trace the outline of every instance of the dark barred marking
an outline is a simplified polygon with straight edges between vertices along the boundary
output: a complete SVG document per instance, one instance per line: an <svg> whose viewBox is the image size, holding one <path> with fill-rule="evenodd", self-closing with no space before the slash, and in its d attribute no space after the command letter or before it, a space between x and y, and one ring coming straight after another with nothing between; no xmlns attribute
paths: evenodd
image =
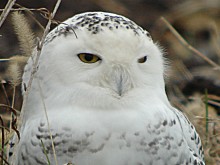
<svg viewBox="0 0 220 165"><path fill-rule="evenodd" d="M109 13L97 12L93 12L89 13L85 13L77 15L69 19L72 19L67 23L61 23L57 28L56 26L55 30L48 35L45 41L45 43L49 43L50 42L55 38L62 35L66 36L69 34L74 33L77 39L77 33L76 35L75 30L80 29L84 29L91 33L92 34L97 34L104 31L106 29L113 31L118 29L122 29L131 30L133 31L135 35L139 35L143 34L146 35L151 41L151 37L149 33L145 30L132 21L122 16L117 15Z"/></svg>

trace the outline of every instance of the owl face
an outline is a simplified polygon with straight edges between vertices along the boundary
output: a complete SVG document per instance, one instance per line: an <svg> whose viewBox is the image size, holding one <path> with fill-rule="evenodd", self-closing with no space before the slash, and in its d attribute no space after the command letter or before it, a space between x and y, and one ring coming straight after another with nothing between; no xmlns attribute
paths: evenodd
<svg viewBox="0 0 220 165"><path fill-rule="evenodd" d="M46 88L46 84L55 84L54 89L58 95L68 87L67 91L75 96L83 95L91 100L95 96L101 99L103 98L112 99L121 99L133 94L133 92L150 92L150 90L164 90L163 70L164 70L162 54L159 48L152 40L146 31L127 18L113 14L98 12L86 13L74 16L63 23L53 30L48 36L42 51L38 73L37 73L40 79L45 86L46 90L51 90L52 86Z"/></svg>

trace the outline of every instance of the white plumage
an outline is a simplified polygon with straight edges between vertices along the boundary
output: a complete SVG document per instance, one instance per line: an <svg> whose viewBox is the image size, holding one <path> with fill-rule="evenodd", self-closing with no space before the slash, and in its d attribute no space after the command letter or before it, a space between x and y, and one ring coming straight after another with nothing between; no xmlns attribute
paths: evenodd
<svg viewBox="0 0 220 165"><path fill-rule="evenodd" d="M46 120L43 103L45 103L59 165L70 162L76 165L144 165L204 164L202 147L200 139L194 127L182 113L171 106L165 93L164 74L164 62L161 51L151 38L147 32L130 20L122 16L110 13L98 12L90 12L77 15L60 24L47 37L40 58L37 72L30 91L20 132L21 139L17 147L14 165L27 164L47 164L46 156L43 151L41 139L46 149L52 165L54 162L53 153ZM23 85L28 83L33 64L31 57L25 68L23 79ZM42 89L42 97L40 93L39 83Z"/></svg>

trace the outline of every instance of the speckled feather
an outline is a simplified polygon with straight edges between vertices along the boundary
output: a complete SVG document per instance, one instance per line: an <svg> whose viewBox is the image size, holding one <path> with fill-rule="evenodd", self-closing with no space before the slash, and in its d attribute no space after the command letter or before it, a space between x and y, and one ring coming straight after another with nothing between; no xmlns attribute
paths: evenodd
<svg viewBox="0 0 220 165"><path fill-rule="evenodd" d="M66 35L70 33L74 33L77 36L75 32L76 29L81 29L85 30L85 29L93 34L96 34L102 32L107 29L111 30L124 29L129 29L135 33L136 35L140 35L140 33L144 34L151 38L150 33L145 30L144 30L139 26L132 21L122 16L120 16L115 14L103 13L105 12L93 13L90 12L88 13L79 14L69 19L63 23L62 23L46 37L45 43L51 42L55 37L62 35Z"/></svg>
<svg viewBox="0 0 220 165"><path fill-rule="evenodd" d="M37 79L41 85L43 98L49 118L53 140L55 147L58 164L64 164L70 162L77 165L110 165L114 164L121 165L184 165L189 164L204 165L204 155L200 138L192 124L181 112L170 105L165 92L164 75L165 66L162 52L152 40L149 33L130 20L122 16L114 14L101 12L90 12L77 15L60 24L47 37L41 55L38 69L32 85L21 129L21 139L17 147L16 157L12 161L13 165L30 164L47 164L47 160L43 150L42 141L48 154L51 164L55 164L46 119L44 113L42 100ZM88 53L97 55L100 59L97 63L90 64L84 63L78 59L78 53ZM26 65L22 83L26 85L30 77L33 62L31 58ZM137 61L142 57L146 59L142 64Z"/></svg>

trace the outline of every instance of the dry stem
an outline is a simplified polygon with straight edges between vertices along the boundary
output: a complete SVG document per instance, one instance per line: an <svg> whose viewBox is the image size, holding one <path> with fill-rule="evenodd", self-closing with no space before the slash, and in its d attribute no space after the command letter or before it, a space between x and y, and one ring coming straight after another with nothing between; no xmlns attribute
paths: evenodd
<svg viewBox="0 0 220 165"><path fill-rule="evenodd" d="M173 34L180 42L181 44L187 48L192 52L195 53L195 54L203 59L208 63L214 67L214 69L220 70L220 66L216 63L207 57L192 46L180 35L168 21L163 17L161 17L161 19L166 25Z"/></svg>
<svg viewBox="0 0 220 165"><path fill-rule="evenodd" d="M17 0L9 0L4 9L0 17L0 27L1 27L6 18L10 11L12 7L16 1Z"/></svg>
<svg viewBox="0 0 220 165"><path fill-rule="evenodd" d="M0 62L3 62L10 61L10 59L0 59Z"/></svg>
<svg viewBox="0 0 220 165"><path fill-rule="evenodd" d="M2 128L4 127L4 123L2 118L0 115L0 121L2 126L1 131L2 131L2 135L1 139L2 141L1 148L2 146L1 151L1 162L0 163L3 165L4 161L4 138L5 134L4 130L6 129Z"/></svg>

